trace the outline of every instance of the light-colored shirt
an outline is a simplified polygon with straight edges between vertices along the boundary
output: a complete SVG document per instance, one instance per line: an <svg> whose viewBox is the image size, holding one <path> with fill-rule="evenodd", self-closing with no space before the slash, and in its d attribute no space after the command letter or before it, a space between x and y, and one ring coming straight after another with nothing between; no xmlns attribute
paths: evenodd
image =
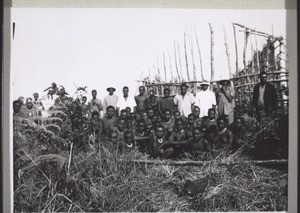
<svg viewBox="0 0 300 213"><path fill-rule="evenodd" d="M212 91L208 90L204 91L199 91L196 95L195 102L195 106L198 106L200 108L200 112L199 117L201 118L208 115L208 110L214 105L216 105L216 99L215 95Z"/></svg>
<svg viewBox="0 0 300 213"><path fill-rule="evenodd" d="M136 104L136 103L133 97L129 96L125 99L123 95L122 97L119 98L117 106L121 109L120 110L127 108L125 107L130 107L132 112L133 112L134 108Z"/></svg>
<svg viewBox="0 0 300 213"><path fill-rule="evenodd" d="M96 98L95 99L91 99L91 100L88 104L88 109L92 112L96 111L100 113L100 111L104 110L103 109L103 106L101 100Z"/></svg>
<svg viewBox="0 0 300 213"><path fill-rule="evenodd" d="M118 101L118 96L114 95L108 95L104 98L103 105L104 109L103 110L105 114L106 110L106 107L110 106L110 105L114 107L116 109Z"/></svg>
<svg viewBox="0 0 300 213"><path fill-rule="evenodd" d="M177 105L178 110L181 114L182 115L186 117L192 112L192 104L196 103L195 102L195 98L194 95L190 93L187 93L183 96L180 94L175 95L174 100L175 105Z"/></svg>
<svg viewBox="0 0 300 213"><path fill-rule="evenodd" d="M224 93L225 93L229 96L234 97L234 90L230 87L229 87L224 90L222 87L218 93L218 112L219 116L226 115L233 115L234 112L235 102L234 98L229 102Z"/></svg>
<svg viewBox="0 0 300 213"><path fill-rule="evenodd" d="M265 89L265 85L260 85L259 88L259 92L258 105L260 106L264 106L264 97Z"/></svg>

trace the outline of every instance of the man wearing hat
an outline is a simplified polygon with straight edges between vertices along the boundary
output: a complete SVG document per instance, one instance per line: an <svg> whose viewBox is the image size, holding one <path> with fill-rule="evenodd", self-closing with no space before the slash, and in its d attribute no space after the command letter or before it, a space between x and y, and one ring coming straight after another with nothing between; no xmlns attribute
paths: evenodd
<svg viewBox="0 0 300 213"><path fill-rule="evenodd" d="M108 87L107 90L109 93L106 97L104 97L103 105L104 109L104 113L106 113L106 108L111 105L112 106L117 110L118 96L113 94L117 90L113 87Z"/></svg>
<svg viewBox="0 0 300 213"><path fill-rule="evenodd" d="M224 116L226 117L228 121L228 125L230 125L234 120L234 109L235 105L234 94L234 90L231 86L231 84L230 80L224 79L225 80L221 80L217 83L222 86L220 90L219 90L217 94L218 114L220 116Z"/></svg>
<svg viewBox="0 0 300 213"><path fill-rule="evenodd" d="M208 90L209 84L209 82L205 81L204 81L200 83L201 91L199 91L196 95L195 102L195 106L197 106L200 108L200 112L199 117L201 118L208 115L208 110L211 108L215 108L216 104L216 97L214 93L212 91Z"/></svg>

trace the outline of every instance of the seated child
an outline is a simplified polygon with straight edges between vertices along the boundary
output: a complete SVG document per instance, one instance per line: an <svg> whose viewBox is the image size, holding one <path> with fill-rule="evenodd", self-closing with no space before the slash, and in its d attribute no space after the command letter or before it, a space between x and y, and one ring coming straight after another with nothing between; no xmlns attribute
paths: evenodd
<svg viewBox="0 0 300 213"><path fill-rule="evenodd" d="M100 119L99 119L95 116L90 120L90 124L92 133L90 135L88 140L88 144L85 144L84 148L88 151L90 150L94 150L96 149L96 145L99 145L101 141L101 124Z"/></svg>
<svg viewBox="0 0 300 213"><path fill-rule="evenodd" d="M119 117L126 118L127 118L128 114L128 111L126 109L122 109L120 112L120 113Z"/></svg>
<svg viewBox="0 0 300 213"><path fill-rule="evenodd" d="M246 130L244 125L244 121L243 117L238 116L236 117L235 117L234 121L229 127L233 134L233 149L236 150L242 145L245 144L246 136Z"/></svg>
<svg viewBox="0 0 300 213"><path fill-rule="evenodd" d="M151 120L149 118L147 113L146 112L142 112L142 114L141 112L142 118L146 124L151 123Z"/></svg>
<svg viewBox="0 0 300 213"><path fill-rule="evenodd" d="M163 119L161 123L163 126L166 132L166 139L168 139L171 133L172 132L173 132L175 124L175 119L172 118L171 110L168 109L163 112Z"/></svg>
<svg viewBox="0 0 300 213"><path fill-rule="evenodd" d="M203 122L203 126L207 129L208 133L209 134L213 132L217 129L217 123L215 117L215 110L212 108L211 107L208 111L208 116Z"/></svg>
<svg viewBox="0 0 300 213"><path fill-rule="evenodd" d="M195 127L192 131L192 139L188 140L189 143L187 143L186 151L194 157L196 158L201 156L206 152L210 151L210 147L208 141L209 140L205 137L205 133L206 129L204 128Z"/></svg>
<svg viewBox="0 0 300 213"><path fill-rule="evenodd" d="M125 109L127 112L127 116L130 116L131 110L131 108L130 107L126 107Z"/></svg>
<svg viewBox="0 0 300 213"><path fill-rule="evenodd" d="M149 150L150 144L150 137L149 130L147 133L147 128L146 123L142 120L141 120L137 123L137 127L135 131L135 135L136 143L138 150L142 152L147 152L145 151Z"/></svg>
<svg viewBox="0 0 300 213"><path fill-rule="evenodd" d="M166 147L170 148L171 147L173 149L171 154L170 157L178 157L183 151L184 146L185 148L186 141L187 139L185 130L183 129L184 125L184 123L182 119L180 118L176 120L175 121L175 126L174 130L171 134L166 145Z"/></svg>
<svg viewBox="0 0 300 213"><path fill-rule="evenodd" d="M127 117L126 120L126 130L134 131L133 130L133 121L134 121L131 117Z"/></svg>
<svg viewBox="0 0 300 213"><path fill-rule="evenodd" d="M126 122L124 118L120 117L117 119L116 126L112 128L109 132L110 135L112 132L116 132L118 136L118 141L120 141L124 140L124 133L126 125Z"/></svg>
<svg viewBox="0 0 300 213"><path fill-rule="evenodd" d="M155 158L156 157L168 158L173 152L173 149L171 148L166 148L165 146L168 142L165 137L164 131L165 133L164 127L161 125L159 125L155 127L155 133L153 137L152 138L152 145L151 156Z"/></svg>
<svg viewBox="0 0 300 213"><path fill-rule="evenodd" d="M134 133L131 131L125 131L124 134L124 139L120 144L120 148L121 152L126 153L131 152L129 151L134 151L136 147Z"/></svg>
<svg viewBox="0 0 300 213"><path fill-rule="evenodd" d="M226 117L224 116L219 116L217 120L217 129L212 133L211 138L212 145L213 151L227 150L231 148L233 141L233 135L231 131L227 128L228 122Z"/></svg>
<svg viewBox="0 0 300 213"><path fill-rule="evenodd" d="M185 131L186 131L186 136L187 138L191 138L193 137L193 133L192 132L195 124L195 120L194 113L193 115L192 113L188 115L187 123Z"/></svg>
<svg viewBox="0 0 300 213"><path fill-rule="evenodd" d="M195 127L198 125L196 124L198 121L202 122L202 119L198 116L200 116L200 108L197 106L193 106L193 109L192 114L194 115L195 123L194 127Z"/></svg>
<svg viewBox="0 0 300 213"><path fill-rule="evenodd" d="M105 136L109 136L109 132L116 127L117 118L113 115L115 115L115 108L111 105L106 108L106 113L103 119L102 120L103 129L103 133Z"/></svg>

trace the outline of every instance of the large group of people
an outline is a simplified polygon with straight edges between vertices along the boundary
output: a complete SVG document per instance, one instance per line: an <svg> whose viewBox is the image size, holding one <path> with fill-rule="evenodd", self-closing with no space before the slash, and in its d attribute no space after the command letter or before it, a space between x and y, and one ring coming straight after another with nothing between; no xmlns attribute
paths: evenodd
<svg viewBox="0 0 300 213"><path fill-rule="evenodd" d="M188 85L183 82L180 86L180 92L174 96L170 96L170 89L166 86L163 91L163 96L159 98L154 94L147 94L145 86L139 86L139 94L131 97L128 86L124 86L122 91L123 95L119 97L113 93L117 90L113 87L107 88L108 95L101 100L97 96L97 90L91 90L92 98L89 102L86 96L74 100L66 95L65 91L59 93L59 97L55 101L54 105L63 104L67 101L72 101L77 104L85 117L89 120L89 124L92 131L88 140L83 142L88 149L94 149L97 145L101 145L104 141L117 150L121 152L126 152L130 150L138 150L151 156L165 158L175 158L185 155L197 157L206 153L218 153L223 150L234 151L246 143L242 136L246 130L244 126L245 119L242 114L234 113L235 105L235 96L233 87L230 80L222 80L217 83L221 86L216 93L209 89L210 83L205 81L200 84L200 90L195 94L188 92ZM277 103L276 91L273 85L265 80L268 73L260 72L260 82L254 87L253 96L253 105L257 112L263 111L270 113L276 109ZM38 94L34 92L33 97L26 98L25 104L23 96L13 102L14 116L25 118L40 116L44 108ZM47 88L49 96L52 99L57 89L56 83L53 88Z"/></svg>

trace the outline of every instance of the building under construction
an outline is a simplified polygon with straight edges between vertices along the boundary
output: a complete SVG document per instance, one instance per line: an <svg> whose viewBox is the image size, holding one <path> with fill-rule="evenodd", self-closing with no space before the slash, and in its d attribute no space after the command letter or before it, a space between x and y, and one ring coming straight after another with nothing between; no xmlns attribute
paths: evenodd
<svg viewBox="0 0 300 213"><path fill-rule="evenodd" d="M278 101L278 106L280 110L288 111L288 80L289 72L286 67L287 61L287 50L285 38L272 35L262 32L260 32L237 23L232 23L235 35L237 30L244 32L244 45L242 54L237 53L237 48L236 35L234 36L235 40L236 58L236 66L234 74L230 71L231 80L235 89L236 101L236 106L248 107L252 102L252 95L254 86L259 82L259 73L263 71L267 72L268 80L270 82L274 85L277 91ZM202 81L198 80L192 80L185 81L181 79L175 78L175 80L168 82L162 82L159 76L155 76L157 77L151 81L149 76L140 81L146 88L148 93L152 93L160 97L163 95L163 88L168 87L171 91L171 95L176 95L179 91L179 87L181 83L186 83L189 87L190 92L196 93L198 89L197 85ZM261 37L265 39L265 43L261 49L257 49L254 51L251 47L251 58L246 61L247 44L252 36L256 40L257 37ZM211 90L216 91L219 86L217 81L211 80ZM238 68L239 55L243 58L243 69ZM214 79L213 74L213 56L211 53L211 58L212 68L211 79ZM214 33L211 27L210 25L211 33ZM225 40L225 47L228 48L226 42ZM229 59L228 53L226 48L226 53Z"/></svg>

